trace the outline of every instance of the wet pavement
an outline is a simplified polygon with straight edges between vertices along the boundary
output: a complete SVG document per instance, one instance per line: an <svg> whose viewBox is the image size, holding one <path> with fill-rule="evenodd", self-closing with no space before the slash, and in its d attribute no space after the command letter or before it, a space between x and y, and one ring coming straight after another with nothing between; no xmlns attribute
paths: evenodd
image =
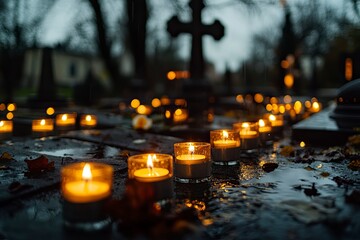
<svg viewBox="0 0 360 240"><path fill-rule="evenodd" d="M39 139L21 139L21 141L7 141L0 145L0 154L9 153L12 159L0 159L0 205L0 239L26 239L33 238L60 239L167 239L172 238L185 239L358 239L360 232L360 202L359 198L360 184L359 169L348 168L350 163L360 158L359 146L328 149L322 148L300 148L295 146L287 152L282 150L291 145L290 141L281 140L244 157L237 166L213 166L211 183L185 184L175 183L174 198L155 220L150 220L151 231L141 226L145 222L128 219L116 218L108 231L95 233L81 233L69 231L63 227L62 212L62 200L59 188L59 171L63 165L78 161L97 161L107 163L115 167L113 200L122 200L126 191L127 173L127 156L152 150L159 152L171 153L173 144L182 140L172 137L120 129L110 130L75 131L61 137L54 137ZM37 176L28 176L25 159L35 159L42 155L55 162L55 169ZM23 187L9 193L9 186L17 181ZM118 211L132 214L124 205L115 205Z"/></svg>

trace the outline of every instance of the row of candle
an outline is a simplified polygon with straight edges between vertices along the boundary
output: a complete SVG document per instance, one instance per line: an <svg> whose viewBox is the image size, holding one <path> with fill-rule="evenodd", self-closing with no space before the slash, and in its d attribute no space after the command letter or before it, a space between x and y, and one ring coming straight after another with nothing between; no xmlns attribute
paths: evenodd
<svg viewBox="0 0 360 240"><path fill-rule="evenodd" d="M75 126L76 122L77 114L73 113L68 113L64 114L58 114L55 119L56 120L50 118L38 119L32 120L32 132L50 132L54 130L55 126L58 128L71 128ZM80 126L85 128L90 127L95 127L97 124L97 118L95 115L91 115L87 114L88 115L81 115L80 120ZM13 130L13 120L0 120L0 133L11 133Z"/></svg>

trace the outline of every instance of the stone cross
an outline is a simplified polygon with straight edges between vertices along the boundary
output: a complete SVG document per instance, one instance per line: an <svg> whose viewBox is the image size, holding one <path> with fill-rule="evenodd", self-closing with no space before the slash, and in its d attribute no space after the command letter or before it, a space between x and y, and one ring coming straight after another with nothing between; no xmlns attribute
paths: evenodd
<svg viewBox="0 0 360 240"><path fill-rule="evenodd" d="M202 80L204 77L204 61L203 54L202 35L210 35L216 40L220 40L224 35L224 26L216 19L213 24L207 25L203 24L201 20L201 14L202 10L205 6L203 0L191 0L189 5L192 10L192 15L193 21L186 23L180 22L177 16L173 16L167 23L167 29L171 36L175 37L182 33L188 33L192 34L192 46L191 50L190 71L190 79Z"/></svg>

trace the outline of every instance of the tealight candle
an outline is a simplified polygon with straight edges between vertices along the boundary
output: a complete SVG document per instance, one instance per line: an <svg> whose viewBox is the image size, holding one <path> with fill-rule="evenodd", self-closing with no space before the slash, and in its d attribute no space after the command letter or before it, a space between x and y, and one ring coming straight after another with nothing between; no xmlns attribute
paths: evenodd
<svg viewBox="0 0 360 240"><path fill-rule="evenodd" d="M55 123L57 127L64 128L70 128L75 126L76 120L76 113L66 113L62 114L58 114L56 117Z"/></svg>
<svg viewBox="0 0 360 240"><path fill-rule="evenodd" d="M165 154L160 154L141 154L128 157L128 171L129 179L134 179L136 183L138 188L142 189L147 192L152 192L151 200L155 201L159 201L168 199L172 198L173 194L173 159L171 155Z"/></svg>
<svg viewBox="0 0 360 240"><path fill-rule="evenodd" d="M275 115L271 114L267 116L268 119L271 123L272 128L272 132L275 134L281 134L283 129L284 122L283 117L283 115Z"/></svg>
<svg viewBox="0 0 360 240"><path fill-rule="evenodd" d="M97 124L97 117L95 115L91 115L87 114L88 115L82 115L80 119L80 126L86 128L91 128L96 126Z"/></svg>
<svg viewBox="0 0 360 240"><path fill-rule="evenodd" d="M241 144L241 149L248 150L254 149L258 148L259 140L258 135L259 137L259 133L257 127L257 123L249 122L242 122L240 123L235 123L233 126L235 130L239 132Z"/></svg>
<svg viewBox="0 0 360 240"><path fill-rule="evenodd" d="M10 137L11 137L13 130L13 122L9 120L0 120L0 140L2 139L6 139Z"/></svg>
<svg viewBox="0 0 360 240"><path fill-rule="evenodd" d="M13 122L9 120L0 120L0 133L11 133L13 130Z"/></svg>
<svg viewBox="0 0 360 240"><path fill-rule="evenodd" d="M107 200L111 197L112 189L113 169L110 165L99 163L75 163L66 166L61 169L61 185L62 195L64 199L63 204L63 213L65 226L84 230L97 230L105 227L110 223L110 219L104 211L104 206Z"/></svg>
<svg viewBox="0 0 360 240"><path fill-rule="evenodd" d="M260 119L259 118L258 123L259 129L258 127L259 133L260 141L264 143L265 142L271 140L271 133L272 129L270 121L266 119Z"/></svg>
<svg viewBox="0 0 360 240"><path fill-rule="evenodd" d="M54 123L53 119L41 119L37 120L33 120L32 123L32 131L35 132L49 132L53 131L54 127Z"/></svg>
<svg viewBox="0 0 360 240"><path fill-rule="evenodd" d="M205 182L210 180L211 172L211 161L210 152L211 148L210 143L200 142L183 142L181 143L175 143L174 146L175 164L174 168L175 174L175 181L183 183L196 183Z"/></svg>
<svg viewBox="0 0 360 240"><path fill-rule="evenodd" d="M212 149L211 152L214 164L223 165L233 165L237 164L237 160L239 159L240 151L240 143L239 134L233 130L229 129L225 129L223 130L216 130L210 131L210 141Z"/></svg>

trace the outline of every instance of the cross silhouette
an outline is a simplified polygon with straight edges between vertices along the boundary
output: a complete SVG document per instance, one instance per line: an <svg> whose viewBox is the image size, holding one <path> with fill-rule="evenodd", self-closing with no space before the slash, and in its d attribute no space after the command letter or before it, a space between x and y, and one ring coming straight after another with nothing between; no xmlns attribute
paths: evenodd
<svg viewBox="0 0 360 240"><path fill-rule="evenodd" d="M220 40L224 35L224 26L216 19L212 24L208 25L203 24L201 20L201 14L202 10L205 6L203 0L191 0L189 5L192 10L192 15L193 21L186 23L180 22L177 16L173 16L167 23L167 31L174 37L178 36L181 33L188 33L192 34L191 58L190 63L190 76L192 79L201 80L204 78L204 59L203 54L202 35L210 35L216 40Z"/></svg>

